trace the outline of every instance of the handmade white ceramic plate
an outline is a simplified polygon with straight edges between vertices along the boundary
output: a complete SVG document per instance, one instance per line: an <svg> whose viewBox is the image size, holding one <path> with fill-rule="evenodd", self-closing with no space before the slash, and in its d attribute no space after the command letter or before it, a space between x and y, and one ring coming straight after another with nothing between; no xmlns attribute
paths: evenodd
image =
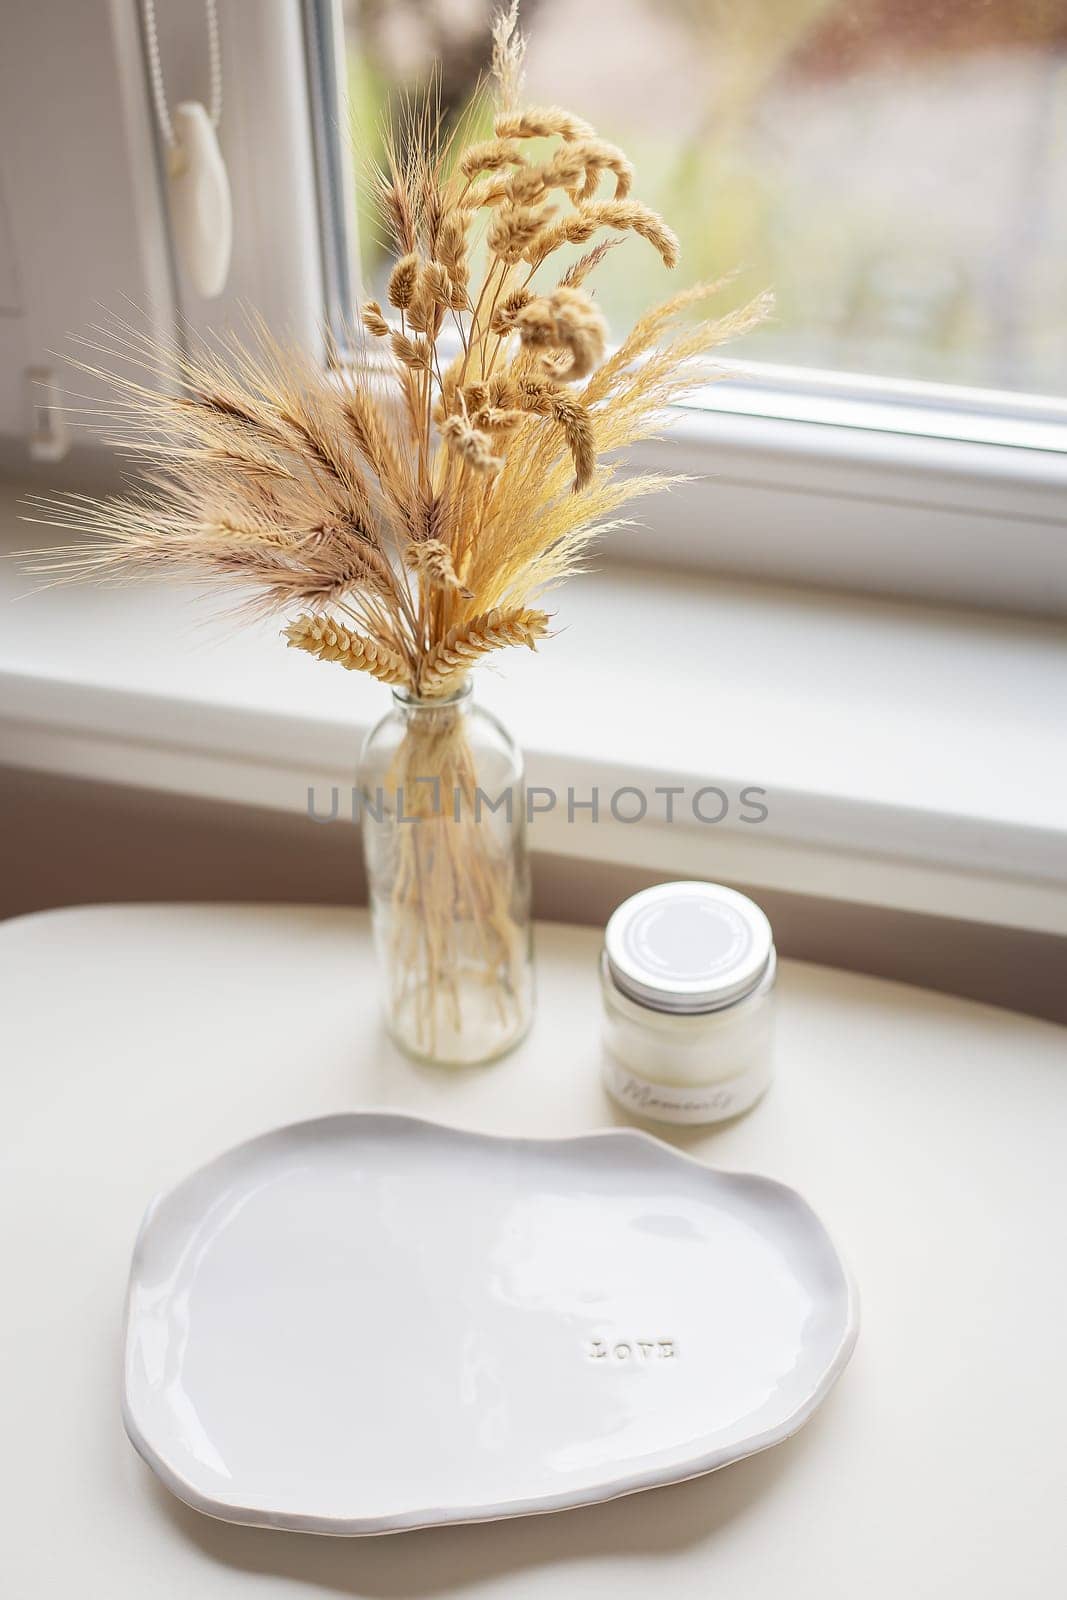
<svg viewBox="0 0 1067 1600"><path fill-rule="evenodd" d="M152 1204L135 1247L127 1316L123 1418L135 1447L174 1493L204 1513L243 1523L351 1535L562 1509L705 1473L784 1439L810 1417L848 1360L857 1332L856 1301L845 1271L820 1222L796 1192L767 1179L716 1172L637 1130L611 1131L557 1141L503 1138L460 1132L403 1115L346 1114L284 1128L230 1150Z"/></svg>

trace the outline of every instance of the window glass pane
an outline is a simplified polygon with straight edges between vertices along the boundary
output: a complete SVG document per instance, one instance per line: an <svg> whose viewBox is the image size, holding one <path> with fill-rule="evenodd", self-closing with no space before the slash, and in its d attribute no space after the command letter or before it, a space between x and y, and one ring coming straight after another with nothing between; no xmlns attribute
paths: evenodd
<svg viewBox="0 0 1067 1600"><path fill-rule="evenodd" d="M663 211L683 242L679 285L740 268L732 299L770 285L778 299L776 321L736 351L751 360L1061 396L1067 385L1067 0L524 0L523 25L529 37L527 100L573 108L626 150L637 166L636 196ZM487 5L475 0L346 0L347 35L361 143L374 145L373 126L390 90L413 88L439 61L444 104L460 110L487 64ZM629 237L598 273L598 296L616 329L675 286L652 251ZM362 228L364 270L372 281L381 274L373 232Z"/></svg>

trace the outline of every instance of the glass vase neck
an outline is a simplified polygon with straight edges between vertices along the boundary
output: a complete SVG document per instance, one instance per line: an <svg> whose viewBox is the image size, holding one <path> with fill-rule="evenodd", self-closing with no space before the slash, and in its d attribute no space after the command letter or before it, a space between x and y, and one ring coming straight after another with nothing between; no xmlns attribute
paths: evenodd
<svg viewBox="0 0 1067 1600"><path fill-rule="evenodd" d="M394 706L406 716L415 716L448 710L469 710L472 694L472 684L469 676L462 679L453 692L447 695L428 698L420 697L411 693L405 689L396 688L392 690Z"/></svg>

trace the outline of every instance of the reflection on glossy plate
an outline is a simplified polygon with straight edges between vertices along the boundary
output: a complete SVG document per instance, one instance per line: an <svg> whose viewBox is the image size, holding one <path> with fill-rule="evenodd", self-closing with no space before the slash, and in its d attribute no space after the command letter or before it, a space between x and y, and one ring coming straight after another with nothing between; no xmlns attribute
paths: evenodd
<svg viewBox="0 0 1067 1600"><path fill-rule="evenodd" d="M717 1173L643 1133L621 1129L561 1140L512 1139L460 1132L401 1114L340 1115L280 1129L223 1154L151 1205L134 1252L126 1333L124 1417L132 1442L172 1492L204 1513L237 1522L337 1534L364 1534L566 1508L705 1473L784 1439L811 1415L849 1359L858 1328L854 1290L822 1225L796 1192L764 1178Z"/></svg>

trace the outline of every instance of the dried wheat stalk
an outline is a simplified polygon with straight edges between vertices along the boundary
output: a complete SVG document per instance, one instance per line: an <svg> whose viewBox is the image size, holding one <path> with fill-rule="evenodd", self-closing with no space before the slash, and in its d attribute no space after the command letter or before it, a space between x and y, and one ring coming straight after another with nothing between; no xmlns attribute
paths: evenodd
<svg viewBox="0 0 1067 1600"><path fill-rule="evenodd" d="M421 666L417 686L420 696L429 698L438 695L472 664L491 651L511 645L524 644L532 649L548 629L549 617L540 611L517 607L507 611L494 610L453 627L430 652Z"/></svg>
<svg viewBox="0 0 1067 1600"><path fill-rule="evenodd" d="M290 646L304 650L318 659L338 662L348 670L362 670L384 682L404 686L408 681L408 665L401 656L380 643L364 638L343 627L336 619L323 615L302 615L286 628L286 633Z"/></svg>

